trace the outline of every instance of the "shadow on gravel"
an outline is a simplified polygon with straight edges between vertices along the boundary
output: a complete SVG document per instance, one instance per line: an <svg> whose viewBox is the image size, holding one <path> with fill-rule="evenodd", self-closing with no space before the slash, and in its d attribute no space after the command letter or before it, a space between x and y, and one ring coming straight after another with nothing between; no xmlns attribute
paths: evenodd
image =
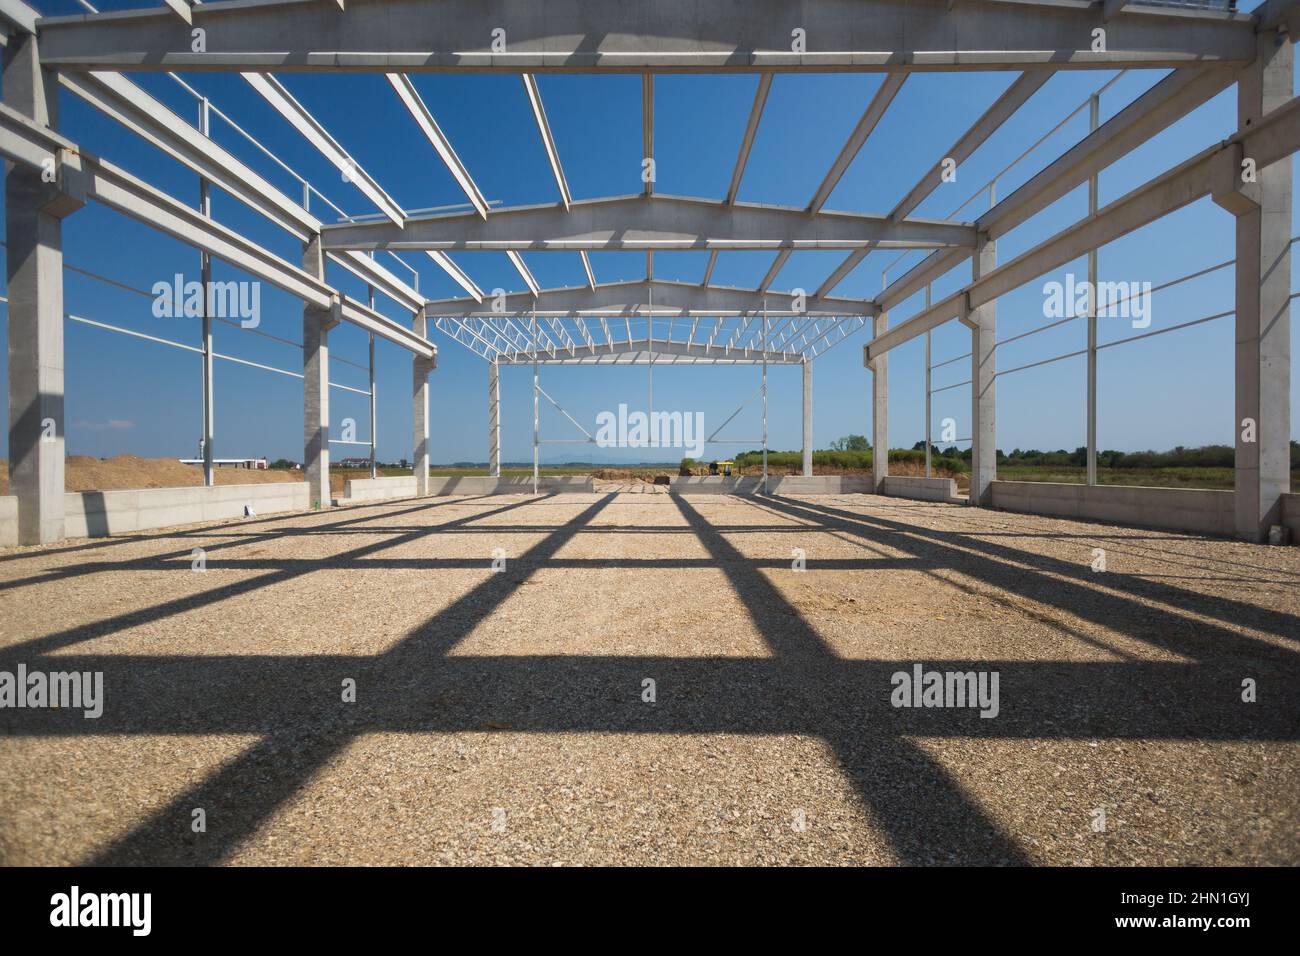
<svg viewBox="0 0 1300 956"><path fill-rule="evenodd" d="M762 497L751 503L808 534L837 532L900 551L899 557L823 563L821 567L909 568L960 575L1072 613L1191 659L1188 663L1127 660L1088 663L962 660L959 631L948 661L849 660L837 657L764 572L786 563L745 557L728 538L752 526L715 525L684 497L670 498L687 525L682 558L581 561L555 557L577 534L611 532L591 523L614 498L607 494L570 519L549 526L546 536L383 653L372 657L309 655L210 657L75 654L78 643L323 568L384 561L381 552L421 537L464 533L485 519L536 503L516 502L422 527L395 520L429 505L363 517L383 539L321 560L228 563L267 571L251 580L37 639L0 651L0 669L103 671L110 707L94 722L66 710L0 711L0 733L18 736L257 734L261 740L94 856L97 864L210 864L222 862L360 734L477 731L500 725L523 733L802 734L827 740L873 819L904 863L1023 864L1031 858L914 738L1024 739L1300 740L1300 660L1296 653L1184 615L1185 610L1296 639L1295 617L1238 602L1222 602L1166 585L1107 574L1104 591L1072 564L957 532L941 532L806 501ZM589 566L647 569L704 566L722 569L772 657L449 656L451 650L486 620L539 569ZM1002 707L996 719L982 719L976 709L896 709L890 706L891 676L918 663L953 670L998 670ZM1239 696L1243 674L1289 699L1285 706L1242 707ZM640 680L654 674L660 699L652 709L639 702ZM189 832L190 812L208 808L208 832L198 839ZM358 703L339 704L340 680L356 679ZM684 557L693 540L703 545L709 560ZM347 518L308 531L346 530ZM437 560L392 566L466 566Z"/></svg>

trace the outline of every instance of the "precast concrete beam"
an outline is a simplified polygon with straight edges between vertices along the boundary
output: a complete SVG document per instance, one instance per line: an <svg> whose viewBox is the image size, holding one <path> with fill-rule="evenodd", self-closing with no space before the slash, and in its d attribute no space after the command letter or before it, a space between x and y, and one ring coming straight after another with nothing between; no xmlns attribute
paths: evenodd
<svg viewBox="0 0 1300 956"><path fill-rule="evenodd" d="M1106 20L1098 4L1063 2L1033 4L965 0L954 7L946 0L876 0L872 2L759 0L720 8L692 0L667 0L646 4L599 0L559 7L527 0L445 0L432 7L424 0L371 0L341 9L320 0L229 0L193 6L191 27L165 8L40 19L37 24L48 40L50 61L62 68L168 70L569 73L811 71L911 72L945 70L1104 69L1162 69L1221 62L1243 64L1254 58L1254 27L1250 13L1132 6ZM202 53L193 49L192 28L204 29L209 40ZM1095 49L1093 30L1105 26L1105 50Z"/></svg>

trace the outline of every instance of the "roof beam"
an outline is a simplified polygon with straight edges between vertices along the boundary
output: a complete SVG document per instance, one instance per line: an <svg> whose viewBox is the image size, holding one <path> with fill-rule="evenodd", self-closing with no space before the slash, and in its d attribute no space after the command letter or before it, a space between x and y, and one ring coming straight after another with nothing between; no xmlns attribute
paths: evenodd
<svg viewBox="0 0 1300 956"><path fill-rule="evenodd" d="M1234 82L1236 73L1227 67L1208 70L1179 70L1167 76L978 219L975 227L996 238L1030 218L1107 166L1167 128ZM903 276L891 283L877 299L886 312L969 257L969 251L948 249L933 253Z"/></svg>
<svg viewBox="0 0 1300 956"><path fill-rule="evenodd" d="M275 77L245 71L242 76L261 96L315 148L339 170L348 182L352 182L364 194L393 222L400 224L406 216L401 208L328 132L289 92ZM205 10L222 4L203 4Z"/></svg>
<svg viewBox="0 0 1300 956"><path fill-rule="evenodd" d="M554 138L535 77L523 73L522 79L543 143L564 206L566 210L571 206L572 198L558 152L558 147ZM594 288L596 283L588 252L581 249L580 256L589 287Z"/></svg>
<svg viewBox="0 0 1300 956"><path fill-rule="evenodd" d="M60 72L60 84L155 147L299 238L305 238L320 231L321 221L280 191L251 168L127 78L112 72L76 73Z"/></svg>
<svg viewBox="0 0 1300 956"><path fill-rule="evenodd" d="M743 177L774 77L772 73L765 73L760 75L751 109L725 200L728 205L736 203L739 188Z"/></svg>
<svg viewBox="0 0 1300 956"><path fill-rule="evenodd" d="M437 346L422 336L365 305L345 295L341 297L341 313L344 320L376 336L403 347L425 358L437 359Z"/></svg>
<svg viewBox="0 0 1300 956"><path fill-rule="evenodd" d="M593 290L582 287L539 290L535 296L528 292L512 293L492 302L463 298L426 302L425 309L428 316L475 317L489 319L503 314L526 313L555 316L588 315L601 317L650 315L648 301L653 293L653 315L659 317L757 315L762 313L766 300L768 316L855 315L875 315L875 304L865 300L827 299L806 310L798 310L793 293L739 289L657 279L601 284Z"/></svg>
<svg viewBox="0 0 1300 956"><path fill-rule="evenodd" d="M1021 74L1007 89L920 179L889 215L893 219L902 219L911 214L943 181L945 163L950 160L958 167L992 136L1036 92L1051 78L1051 72L1034 71Z"/></svg>
<svg viewBox="0 0 1300 956"><path fill-rule="evenodd" d="M53 156L62 175L62 188L77 198L96 201L197 249L203 250L237 268L319 308L344 307L337 292L306 271L287 262L225 226L105 160L83 151L70 141L37 124L7 105L0 104L0 155L40 169ZM435 354L432 346L401 325L376 313L363 316L351 307L343 309L345 319L356 321L387 339L426 357Z"/></svg>
<svg viewBox="0 0 1300 956"><path fill-rule="evenodd" d="M738 192L771 87L774 78L772 73L765 73L760 75L750 112L725 200L726 205L734 205L737 200ZM711 249L701 285L706 285L710 283L719 250ZM778 254L778 270L785 260Z"/></svg>
<svg viewBox="0 0 1300 956"><path fill-rule="evenodd" d="M654 159L654 76L651 72L642 75L642 122L643 144L643 170L642 174L644 195L651 196L654 192L655 167ZM650 172L645 169L648 165Z"/></svg>
<svg viewBox="0 0 1300 956"><path fill-rule="evenodd" d="M169 8L187 25L192 25L193 20L192 16L193 0L164 0L165 4Z"/></svg>
<svg viewBox="0 0 1300 956"><path fill-rule="evenodd" d="M643 338L628 340L619 340L594 352L588 350L539 352L536 357L538 364L579 365L704 364L790 364L802 364L802 353L768 350L766 354L755 348L732 348L728 350L722 346ZM498 360L503 365L532 365L535 357L530 349L501 355Z"/></svg>
<svg viewBox="0 0 1300 956"><path fill-rule="evenodd" d="M377 263L370 255L356 251L347 251L338 253L328 253L329 258L361 280L387 296L406 310L414 312L423 306L424 298L414 289L390 271Z"/></svg>
<svg viewBox="0 0 1300 956"><path fill-rule="evenodd" d="M524 73L521 77L555 180L564 206L568 210L571 203L571 195L559 156L557 145L551 130L535 77Z"/></svg>
<svg viewBox="0 0 1300 956"><path fill-rule="evenodd" d="M1251 13L1129 6L1108 23L1106 52L1093 52L1090 31L1102 23L1102 11L1086 2L1060 2L1026 8L1025 4L967 0L950 12L945 0L879 0L851 4L838 0L756 0L721 7L684 0L645 4L614 0L586 0L562 16L534 0L441 0L432 10L426 0L372 0L343 9L315 0L221 0L192 8L193 26L207 29L211 42L207 52L192 52L190 26L163 8L41 19L42 57L47 65L73 69L430 72L760 72L794 70L902 72L952 70L1167 68L1219 62L1247 63L1256 55ZM809 49L794 53L789 42L793 28L805 29ZM508 48L493 50L493 28L508 30Z"/></svg>
<svg viewBox="0 0 1300 956"><path fill-rule="evenodd" d="M822 209L837 184L849 167L881 119L906 80L906 73L893 73L884 77L881 84L810 202L808 212L817 213Z"/></svg>
<svg viewBox="0 0 1300 956"><path fill-rule="evenodd" d="M761 281L758 288L759 292L765 292L769 289L784 266L792 253L792 249L781 249L777 254L773 262Z"/></svg>
<svg viewBox="0 0 1300 956"><path fill-rule="evenodd" d="M950 245L974 246L975 232L967 223L910 219L892 223L888 218L826 211L811 216L799 209L743 203L730 205L715 200L657 195L650 200L637 196L576 201L567 210L559 203L496 210L484 221L474 214L452 213L409 219L401 226L378 222L326 225L321 232L326 249L402 249L558 251L591 250L785 249L858 248L873 242L884 248L926 248Z"/></svg>
<svg viewBox="0 0 1300 956"><path fill-rule="evenodd" d="M532 294L536 295L540 288L534 277L524 261L521 254L514 250L507 250L506 254L524 282Z"/></svg>
<svg viewBox="0 0 1300 956"><path fill-rule="evenodd" d="M443 269L446 274L472 297L475 302L481 303L483 299L483 292L463 270L444 252L438 250L430 249L425 251L430 258Z"/></svg>
<svg viewBox="0 0 1300 956"><path fill-rule="evenodd" d="M906 218L942 183L945 163L950 160L958 166L968 158L1039 89L1053 74L1045 71L1024 72L953 145L942 158L932 166L890 213L889 218L896 221ZM872 249L865 247L851 252L815 292L818 296L828 294L862 262Z"/></svg>
<svg viewBox="0 0 1300 956"><path fill-rule="evenodd" d="M388 73L387 78L400 99L455 180L479 216L486 219L489 209L487 201L418 93L408 76L397 73Z"/></svg>
<svg viewBox="0 0 1300 956"><path fill-rule="evenodd" d="M39 15L35 9L20 0L0 0L0 21L21 32L31 34L36 33L36 25Z"/></svg>
<svg viewBox="0 0 1300 956"><path fill-rule="evenodd" d="M1243 130L1112 202L1100 210L967 285L963 289L885 333L868 346L868 358L875 357L951 319L964 318L972 310L1064 264L1074 260L1213 192L1226 155L1228 168L1234 173L1240 168L1239 157L1244 154L1255 160L1259 169L1288 158L1300 148L1300 96L1255 121L1249 130Z"/></svg>
<svg viewBox="0 0 1300 956"><path fill-rule="evenodd" d="M322 222L233 155L121 74L103 72L82 74L62 72L58 79L63 86L148 142L300 239L319 233ZM418 309L424 299L409 285L361 253L348 252L331 258L408 310Z"/></svg>
<svg viewBox="0 0 1300 956"><path fill-rule="evenodd" d="M244 237L105 160L80 150L75 144L28 119L7 105L0 104L0 151L9 159L39 168L48 158L56 158L64 190L79 198L95 200L179 240L207 252L317 307L329 307L335 295L329 287L297 266L289 264Z"/></svg>

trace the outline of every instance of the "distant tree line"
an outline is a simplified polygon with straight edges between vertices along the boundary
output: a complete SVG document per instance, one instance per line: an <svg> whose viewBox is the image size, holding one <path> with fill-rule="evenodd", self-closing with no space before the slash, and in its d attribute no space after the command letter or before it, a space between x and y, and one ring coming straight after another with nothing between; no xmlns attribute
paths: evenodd
<svg viewBox="0 0 1300 956"><path fill-rule="evenodd" d="M1179 446L1167 451L1127 451L1098 450L1098 467L1113 469L1199 468L1211 467L1232 468L1234 464L1234 448L1224 445L1192 447ZM870 468L872 460L871 445L863 435L848 435L831 442L830 449L814 451L814 464L848 468ZM998 463L1036 467L1086 467L1086 447L1078 447L1073 452L1063 449L1049 451L1015 448L1008 452L998 449L997 454ZM970 447L942 446L931 443L932 462L953 471L968 471L972 455ZM890 449L890 461L924 461L925 441L919 441L910 449ZM800 451L768 451L769 465L775 467L799 464L803 459ZM746 451L734 457L738 465L745 467L762 463L762 449ZM1290 446L1292 468L1300 468L1300 442L1292 441Z"/></svg>

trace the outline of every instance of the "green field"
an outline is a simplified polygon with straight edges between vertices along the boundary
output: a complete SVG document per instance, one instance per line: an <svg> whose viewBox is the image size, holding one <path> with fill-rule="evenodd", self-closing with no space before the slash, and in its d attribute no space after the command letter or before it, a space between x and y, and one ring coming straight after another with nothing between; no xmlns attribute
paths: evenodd
<svg viewBox="0 0 1300 956"><path fill-rule="evenodd" d="M1121 468L1098 468L1098 483L1116 485L1218 489L1232 489L1234 482L1233 469L1224 467L1168 467L1147 469ZM1031 466L999 464L997 477L1003 480L1075 483L1085 483L1085 468L1072 466ZM1292 488L1300 487L1300 470L1292 471Z"/></svg>

